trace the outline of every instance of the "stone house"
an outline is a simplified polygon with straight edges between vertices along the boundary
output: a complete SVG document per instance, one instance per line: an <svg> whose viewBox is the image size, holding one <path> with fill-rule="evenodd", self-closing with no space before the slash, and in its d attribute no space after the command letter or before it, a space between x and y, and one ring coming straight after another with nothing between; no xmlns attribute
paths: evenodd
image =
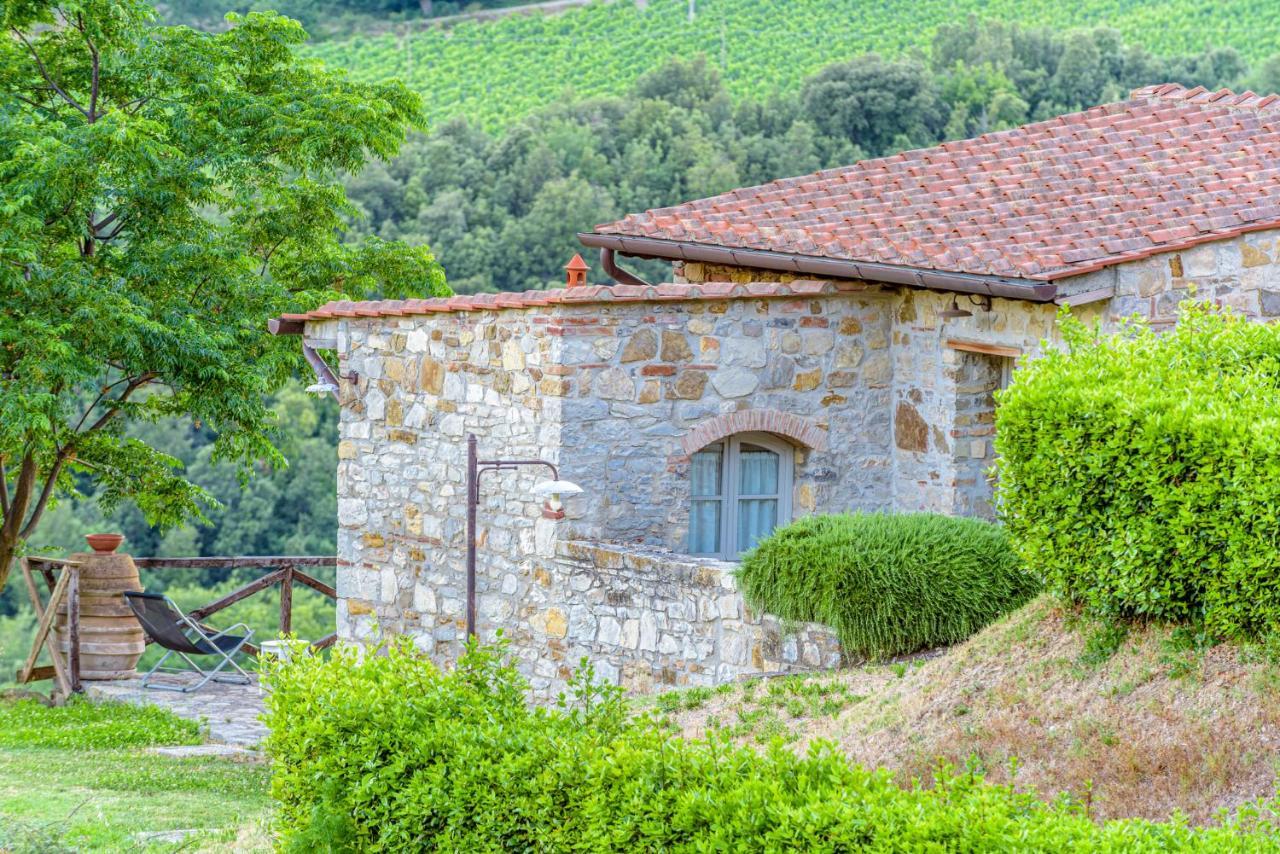
<svg viewBox="0 0 1280 854"><path fill-rule="evenodd" d="M524 468L486 480L479 507L478 622L482 637L502 629L540 694L553 694L583 655L628 688L719 682L752 673L832 666L839 647L821 626L786 627L745 607L729 575L735 556L775 526L799 514L861 510L990 515L994 392L1007 383L1017 361L1053 344L1061 305L1109 329L1131 314L1172 324L1178 302L1193 293L1261 319L1280 314L1280 99L1167 85L1137 90L1125 101L1039 123L633 215L580 236L617 284L589 287L576 257L565 289L406 301L340 302L273 320L274 332L301 335L305 348L336 351L341 421L339 456L339 634L358 641L401 632L442 661L458 654L464 610L465 437L475 433L484 455L548 459L583 490L557 519L529 490L542 473ZM622 268L623 256L667 259L674 265L671 282L648 284Z"/></svg>

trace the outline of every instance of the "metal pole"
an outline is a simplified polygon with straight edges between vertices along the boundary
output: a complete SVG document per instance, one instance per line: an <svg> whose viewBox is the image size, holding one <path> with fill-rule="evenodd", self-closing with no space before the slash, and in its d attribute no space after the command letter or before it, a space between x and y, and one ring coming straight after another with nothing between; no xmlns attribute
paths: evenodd
<svg viewBox="0 0 1280 854"><path fill-rule="evenodd" d="M476 636L476 566L477 512L479 497L477 461L477 441L474 434L467 434L467 486L466 561L466 635L468 639Z"/></svg>

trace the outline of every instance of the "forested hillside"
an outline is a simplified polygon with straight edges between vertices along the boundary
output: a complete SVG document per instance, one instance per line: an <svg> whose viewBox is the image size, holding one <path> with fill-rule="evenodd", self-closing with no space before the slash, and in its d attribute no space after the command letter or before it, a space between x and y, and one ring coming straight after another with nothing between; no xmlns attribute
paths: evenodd
<svg viewBox="0 0 1280 854"><path fill-rule="evenodd" d="M793 92L822 67L870 51L893 57L928 47L936 29L970 15L1054 30L1104 25L1156 55L1195 54L1210 47L1233 46L1248 60L1259 60L1280 50L1280 19L1269 0L969 0L813 0L696 0L691 21L688 0L617 0L551 15L515 16L494 22L468 22L449 28L404 25L378 35L360 32L312 46L313 55L350 69L359 80L399 77L423 94L431 120L463 116L488 130L500 127L570 92L575 97L623 94L642 75L670 59L707 55L733 97L765 98L773 91Z"/></svg>

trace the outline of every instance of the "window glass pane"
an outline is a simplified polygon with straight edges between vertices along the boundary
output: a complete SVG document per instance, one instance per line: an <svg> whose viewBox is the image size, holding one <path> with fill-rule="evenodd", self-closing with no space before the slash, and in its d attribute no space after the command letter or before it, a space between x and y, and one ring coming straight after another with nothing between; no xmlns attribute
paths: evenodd
<svg viewBox="0 0 1280 854"><path fill-rule="evenodd" d="M744 551L752 547L760 539L768 535L777 525L777 499L742 499L738 503L737 536L738 540L737 547L739 551Z"/></svg>
<svg viewBox="0 0 1280 854"><path fill-rule="evenodd" d="M743 495L778 495L779 455L766 449L750 444L742 443L739 455L739 481L738 494Z"/></svg>
<svg viewBox="0 0 1280 854"><path fill-rule="evenodd" d="M718 443L709 446L693 455L691 463L691 495L696 496L721 496L723 450L723 446Z"/></svg>
<svg viewBox="0 0 1280 854"><path fill-rule="evenodd" d="M691 508L689 534L689 552L695 554L715 554L720 552L721 504L720 500L693 500Z"/></svg>

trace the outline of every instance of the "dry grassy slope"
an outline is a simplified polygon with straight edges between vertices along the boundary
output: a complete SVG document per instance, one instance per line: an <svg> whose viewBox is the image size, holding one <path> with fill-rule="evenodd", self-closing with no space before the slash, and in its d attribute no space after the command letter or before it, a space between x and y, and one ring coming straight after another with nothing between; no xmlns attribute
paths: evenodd
<svg viewBox="0 0 1280 854"><path fill-rule="evenodd" d="M1280 762L1280 669L1257 650L1226 645L1196 651L1161 628L1134 629L1113 656L1094 664L1085 653L1085 634L1050 600L1040 599L946 653L916 663L867 667L834 675L741 686L707 697L685 697L682 704L698 706L671 715L687 736L704 734L708 725L730 726L745 743L783 734L800 751L817 738L834 741L854 760L868 766L887 766L905 778L928 778L940 758L960 766L975 756L990 780L1034 789L1047 796L1064 792L1088 801L1098 819L1133 816L1162 820L1178 809L1196 823L1212 822L1216 811L1274 794Z"/></svg>

